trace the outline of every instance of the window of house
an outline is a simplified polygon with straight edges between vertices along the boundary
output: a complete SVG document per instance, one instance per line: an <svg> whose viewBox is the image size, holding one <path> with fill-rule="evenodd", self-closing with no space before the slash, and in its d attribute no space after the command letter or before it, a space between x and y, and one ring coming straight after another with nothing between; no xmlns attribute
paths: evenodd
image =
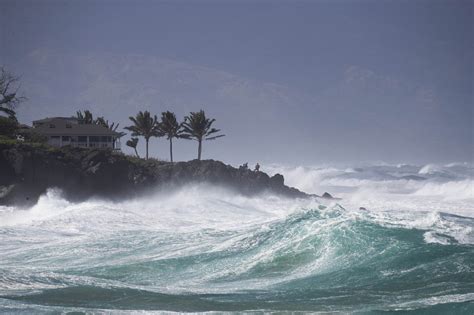
<svg viewBox="0 0 474 315"><path fill-rule="evenodd" d="M66 128L72 128L72 125L68 123L67 125L66 123Z"/></svg>
<svg viewBox="0 0 474 315"><path fill-rule="evenodd" d="M89 136L89 142L100 142L100 137L98 136Z"/></svg>
<svg viewBox="0 0 474 315"><path fill-rule="evenodd" d="M87 142L87 136L78 136L78 142Z"/></svg>
<svg viewBox="0 0 474 315"><path fill-rule="evenodd" d="M70 137L68 136L62 136L62 141L70 141Z"/></svg>
<svg viewBox="0 0 474 315"><path fill-rule="evenodd" d="M55 125L54 124L50 124L49 127L50 128L55 128Z"/></svg>

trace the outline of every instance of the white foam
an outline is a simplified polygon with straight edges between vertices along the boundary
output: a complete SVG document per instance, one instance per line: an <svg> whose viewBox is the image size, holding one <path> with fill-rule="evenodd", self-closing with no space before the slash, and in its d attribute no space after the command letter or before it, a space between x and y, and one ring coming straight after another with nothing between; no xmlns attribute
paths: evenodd
<svg viewBox="0 0 474 315"><path fill-rule="evenodd" d="M442 170L443 169L439 166L434 164L428 164L426 165L420 169L418 173L423 175L428 174L432 174L436 172L441 172Z"/></svg>
<svg viewBox="0 0 474 315"><path fill-rule="evenodd" d="M433 306L434 305L452 303L461 303L470 301L474 301L474 293L467 293L465 294L455 294L439 296L430 297L408 302L398 304L393 306L396 309L415 309L421 307Z"/></svg>
<svg viewBox="0 0 474 315"><path fill-rule="evenodd" d="M444 245L447 245L451 243L449 239L440 235L433 231L427 231L429 232L425 232L423 236L426 243L436 243Z"/></svg>
<svg viewBox="0 0 474 315"><path fill-rule="evenodd" d="M336 196L343 198L342 205L349 209L357 209L361 207L382 211L391 209L409 211L428 211L445 212L474 217L474 193L473 166L468 163L452 163L454 164L442 165L428 164L421 168L413 165L401 164L391 166L387 164L348 168L322 167L295 167L272 165L269 169L270 173L282 173L285 177L285 183L310 193L321 194L326 191Z"/></svg>
<svg viewBox="0 0 474 315"><path fill-rule="evenodd" d="M474 180L464 180L460 181L451 181L444 183L439 183L429 182L425 184L414 193L415 195L422 196L440 196L447 200L470 199L474 200Z"/></svg>
<svg viewBox="0 0 474 315"><path fill-rule="evenodd" d="M55 216L64 211L67 211L71 204L66 200L61 197L61 191L56 188L52 188L39 198L38 202L30 209L20 209L13 207L4 207L0 213L1 219L0 226L8 226L31 222L38 220L48 219L49 218Z"/></svg>
<svg viewBox="0 0 474 315"><path fill-rule="evenodd" d="M318 204L316 200L303 200L296 203L291 199L282 198L272 195L261 195L257 197L246 197L218 187L200 184L186 186L173 192L157 191L153 194L121 202L115 202L93 199L85 202L73 203L62 198L60 191L56 189L49 190L45 195L41 196L37 204L30 209L4 208L0 215L0 226L29 225L56 226L61 229L67 226L71 231L90 229L94 227L101 229L114 229L119 223L129 227L135 225L141 228L181 231L186 231L204 229L220 229L224 230L238 228L257 223L262 223L282 218L302 208L315 208Z"/></svg>

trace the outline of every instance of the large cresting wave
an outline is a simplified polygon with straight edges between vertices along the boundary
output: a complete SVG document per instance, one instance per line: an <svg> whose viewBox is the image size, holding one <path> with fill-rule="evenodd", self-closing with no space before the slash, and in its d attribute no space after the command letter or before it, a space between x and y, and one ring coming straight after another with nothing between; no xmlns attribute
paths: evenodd
<svg viewBox="0 0 474 315"><path fill-rule="evenodd" d="M101 200L73 203L62 198L60 190L49 190L32 209L0 208L0 312L21 314L63 312L133 313L137 311L155 312L168 311L182 312L291 311L377 313L382 312L413 312L417 314L474 314L474 219L466 207L461 214L451 210L466 203L466 198L449 198L426 194L431 182L413 177L402 181L424 181L424 186L394 191L397 179L390 179L386 186L372 195L372 201L364 198L364 191L339 188L345 199L333 201L319 199L291 200L272 195L245 197L215 186L193 185L171 192L163 192L124 202L110 202ZM433 210L428 203L416 210L395 208L404 203L406 208L417 207L421 198L443 204ZM354 176L327 176L327 171L315 185L321 185L322 181L352 180ZM364 173L359 170L337 170L338 174ZM356 180L376 181L374 174L364 177ZM390 194L401 197L397 202L389 200ZM285 173L289 181L298 179Z"/></svg>

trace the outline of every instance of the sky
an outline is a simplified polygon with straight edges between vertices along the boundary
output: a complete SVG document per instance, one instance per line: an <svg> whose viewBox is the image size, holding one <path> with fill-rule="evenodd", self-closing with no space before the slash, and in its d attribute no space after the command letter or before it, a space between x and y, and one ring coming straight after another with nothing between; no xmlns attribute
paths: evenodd
<svg viewBox="0 0 474 315"><path fill-rule="evenodd" d="M85 106L126 126L128 117L142 107L158 114L165 109L174 110L180 118L191 110L205 109L227 136L204 145L204 157L220 159L234 163L253 161L299 164L340 163L379 161L394 163L473 162L474 138L473 115L473 70L474 50L473 1L143 1L52 1L0 0L0 63L22 78L22 90L29 100L18 109L19 117L28 123L39 115L67 115ZM195 155L195 143L176 144L176 158L189 159ZM167 143L155 139L151 149L155 156L166 158Z"/></svg>

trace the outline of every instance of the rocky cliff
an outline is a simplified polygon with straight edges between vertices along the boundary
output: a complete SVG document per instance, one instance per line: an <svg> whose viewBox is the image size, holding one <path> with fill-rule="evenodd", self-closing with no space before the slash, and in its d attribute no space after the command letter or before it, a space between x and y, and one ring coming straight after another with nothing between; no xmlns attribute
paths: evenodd
<svg viewBox="0 0 474 315"><path fill-rule="evenodd" d="M0 204L6 205L15 204L31 204L36 202L39 196L49 188L54 187L61 188L66 198L73 200L81 200L93 197L97 197L113 199L123 199L146 192L151 189L173 187L195 182L205 182L231 188L242 194L250 195L268 191L288 197L307 197L308 195L296 189L284 185L284 177L278 173L272 177L263 172L256 172L238 169L218 161L211 160L182 162L172 163L154 160L145 161L108 150L96 149L96 150L66 147L61 149L38 145L33 145L17 143L0 143Z"/></svg>

